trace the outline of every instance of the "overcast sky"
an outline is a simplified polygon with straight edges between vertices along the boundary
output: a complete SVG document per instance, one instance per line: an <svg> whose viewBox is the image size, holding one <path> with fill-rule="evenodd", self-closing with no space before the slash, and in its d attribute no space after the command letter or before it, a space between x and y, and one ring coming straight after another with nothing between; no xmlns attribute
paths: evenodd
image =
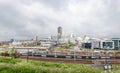
<svg viewBox="0 0 120 73"><path fill-rule="evenodd" d="M87 35L91 37L108 37L110 38L115 37L119 38L120 36L120 0L0 0L0 40L7 40L12 38L19 39L30 39L35 36L33 35L37 35L41 38L46 37L57 34L57 27L60 26L63 28L64 34L74 33L75 35L80 36Z"/></svg>

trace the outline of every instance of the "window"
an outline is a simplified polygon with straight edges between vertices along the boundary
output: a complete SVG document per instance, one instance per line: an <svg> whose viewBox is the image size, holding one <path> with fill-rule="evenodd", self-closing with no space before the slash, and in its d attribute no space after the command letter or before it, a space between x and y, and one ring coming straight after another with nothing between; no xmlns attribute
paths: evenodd
<svg viewBox="0 0 120 73"><path fill-rule="evenodd" d="M113 42L103 42L103 48L108 49L114 48L113 47Z"/></svg>

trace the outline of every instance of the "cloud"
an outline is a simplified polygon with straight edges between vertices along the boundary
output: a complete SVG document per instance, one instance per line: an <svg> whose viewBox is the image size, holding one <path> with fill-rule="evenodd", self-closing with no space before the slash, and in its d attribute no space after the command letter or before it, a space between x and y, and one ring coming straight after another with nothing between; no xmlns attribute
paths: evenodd
<svg viewBox="0 0 120 73"><path fill-rule="evenodd" d="M29 39L33 38L34 35L37 35L41 38L46 37L57 34L57 28L58 26L62 26L65 33L73 33L77 35L78 36L87 35L93 37L109 37L107 38L116 37L120 37L120 33L119 29L120 25L120 20L119 22L120 17L119 12L120 14L120 2L119 0L113 1L115 0L28 0L30 1L22 0L1 0L0 3L0 29L1 29L0 33L1 37L0 40L7 40L11 38L20 39Z"/></svg>

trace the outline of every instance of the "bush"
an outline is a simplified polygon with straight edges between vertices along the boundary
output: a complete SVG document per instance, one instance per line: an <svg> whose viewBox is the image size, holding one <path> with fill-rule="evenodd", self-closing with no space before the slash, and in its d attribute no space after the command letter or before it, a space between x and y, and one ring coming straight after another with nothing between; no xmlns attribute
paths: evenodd
<svg viewBox="0 0 120 73"><path fill-rule="evenodd" d="M10 55L12 56L10 57L15 58L19 58L20 56L20 54L16 51Z"/></svg>
<svg viewBox="0 0 120 73"><path fill-rule="evenodd" d="M19 58L20 56L20 54L13 48L12 47L10 54L12 58Z"/></svg>
<svg viewBox="0 0 120 73"><path fill-rule="evenodd" d="M6 52L2 52L0 55L3 56L9 56L9 55L8 51L4 51Z"/></svg>

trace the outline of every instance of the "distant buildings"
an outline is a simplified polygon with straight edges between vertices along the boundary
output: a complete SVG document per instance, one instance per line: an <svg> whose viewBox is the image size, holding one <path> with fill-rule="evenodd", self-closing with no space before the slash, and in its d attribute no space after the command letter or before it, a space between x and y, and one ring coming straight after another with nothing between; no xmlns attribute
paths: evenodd
<svg viewBox="0 0 120 73"><path fill-rule="evenodd" d="M74 45L78 44L76 45L80 47L78 48L89 49L94 49L105 50L110 49L108 50L113 50L118 49L116 50L120 49L120 38L92 38L85 35L80 37L77 37L73 34L75 33L69 34L65 34L64 36L62 27L58 27L57 30L57 35L53 36L52 36L49 38L44 38L40 40L38 40L38 36L33 36L35 37L31 40L17 40L11 39L10 41L6 42L0 42L0 46L7 45L16 47L31 46L29 47L38 46L50 48L53 47L57 45L62 45L60 46L71 43Z"/></svg>
<svg viewBox="0 0 120 73"><path fill-rule="evenodd" d="M43 38L45 39L41 39L40 42L42 47L49 47L49 48L54 46L58 43L54 41L49 38Z"/></svg>
<svg viewBox="0 0 120 73"><path fill-rule="evenodd" d="M14 40L11 44L10 42L10 46L18 47L23 46L30 46L35 42L32 40Z"/></svg>
<svg viewBox="0 0 120 73"><path fill-rule="evenodd" d="M119 48L120 50L120 46L119 42L120 44L120 39L115 39L105 38L99 39L101 38L90 38L86 36L82 37L80 37L77 39L80 44L81 42L82 48L89 49L98 49L101 50L99 49L104 50L110 49L108 50L114 50Z"/></svg>
<svg viewBox="0 0 120 73"><path fill-rule="evenodd" d="M70 42L75 43L76 36L75 38L74 34L66 35L68 34L63 35L62 27L58 27L58 31L57 29L58 32L56 36L51 36L51 40L54 41L56 41L58 45L59 44L68 44Z"/></svg>
<svg viewBox="0 0 120 73"><path fill-rule="evenodd" d="M99 49L103 50L108 49L114 49L112 50L120 48L120 39L116 39L104 38L91 38L85 35L85 36L80 37L76 37L73 33L69 35L66 34L66 36L63 36L62 33L62 27L58 27L58 35L56 36L51 36L51 39L52 41L56 41L58 45L59 44L68 44L69 42L73 42L71 43L76 44L77 43L81 48L88 49Z"/></svg>
<svg viewBox="0 0 120 73"><path fill-rule="evenodd" d="M33 36L35 37L31 40L12 40L11 38L11 42L8 44L11 46L17 47L24 46L36 46L39 41L38 40L38 36Z"/></svg>
<svg viewBox="0 0 120 73"><path fill-rule="evenodd" d="M3 41L1 43L0 41L0 46L2 46L7 45L8 47L9 43L10 42Z"/></svg>

